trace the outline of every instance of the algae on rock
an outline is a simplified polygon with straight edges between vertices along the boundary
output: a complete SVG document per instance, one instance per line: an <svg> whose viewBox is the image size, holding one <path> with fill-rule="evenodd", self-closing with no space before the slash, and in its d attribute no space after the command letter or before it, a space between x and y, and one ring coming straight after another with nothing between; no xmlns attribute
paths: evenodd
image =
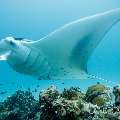
<svg viewBox="0 0 120 120"><path fill-rule="evenodd" d="M103 106L109 104L110 104L110 103L112 99L112 93L110 89L111 88L106 87L106 86L99 83L96 83L98 84L89 87L86 93L86 101L88 102L92 102L90 103L95 104L99 106Z"/></svg>

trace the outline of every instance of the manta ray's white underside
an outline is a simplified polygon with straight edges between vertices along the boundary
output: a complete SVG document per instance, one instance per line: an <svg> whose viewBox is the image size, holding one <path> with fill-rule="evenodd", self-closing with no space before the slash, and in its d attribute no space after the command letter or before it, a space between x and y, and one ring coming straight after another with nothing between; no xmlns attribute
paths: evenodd
<svg viewBox="0 0 120 120"><path fill-rule="evenodd" d="M89 77L87 73L87 63L89 58L94 50L108 31L109 31L112 26L120 20L120 9L116 9L107 12L88 17L80 19L76 21L70 23L60 28L43 38L37 41L30 43L31 45L32 46L36 48L41 50L44 54L49 62L51 67L53 67L54 71L51 72L55 72L57 71L60 73L55 77L68 78L66 77L71 78L79 78L77 79L83 78L87 78ZM61 68L65 69L62 72Z"/></svg>
<svg viewBox="0 0 120 120"><path fill-rule="evenodd" d="M92 53L97 46L105 35L115 23L117 23L120 19L120 8L92 16L80 19L65 25L41 39L37 41L26 42L22 41L17 45L19 46L16 50L14 49L12 53L8 58L8 63L17 71L22 73L31 75L35 75L41 78L42 79L73 79L73 78L78 79L82 79L90 77L87 73L87 63ZM1 59L5 59L7 58L3 56ZM20 65L20 60L24 61ZM11 45L15 46L13 43ZM22 57L23 55L23 59L21 59ZM17 57L17 59L14 58Z"/></svg>

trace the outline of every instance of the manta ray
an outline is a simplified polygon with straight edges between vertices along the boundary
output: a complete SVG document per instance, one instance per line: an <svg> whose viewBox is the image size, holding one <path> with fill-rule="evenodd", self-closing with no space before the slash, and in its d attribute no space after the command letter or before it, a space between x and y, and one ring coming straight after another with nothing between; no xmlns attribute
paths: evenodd
<svg viewBox="0 0 120 120"><path fill-rule="evenodd" d="M77 20L67 24L63 26L44 37L39 40L34 41L23 38L17 38L10 36L5 38L0 41L0 60L6 60L9 65L16 71L24 74L38 77L40 79L85 79L89 78L89 73L87 69L87 63L90 57L93 52L105 35L111 28L113 25L117 23L120 19L120 8L118 8L106 12L83 18Z"/></svg>

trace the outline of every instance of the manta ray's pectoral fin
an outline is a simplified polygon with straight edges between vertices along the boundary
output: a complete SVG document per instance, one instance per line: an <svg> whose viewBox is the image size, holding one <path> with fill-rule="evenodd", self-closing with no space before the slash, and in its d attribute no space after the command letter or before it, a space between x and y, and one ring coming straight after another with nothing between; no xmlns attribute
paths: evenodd
<svg viewBox="0 0 120 120"><path fill-rule="evenodd" d="M102 39L107 32L108 31L109 31L112 26L120 20L120 8L112 10L111 10L107 12L84 18L78 20L70 23L60 28L43 38L37 41L29 43L30 44L34 47L39 48L43 51L47 58L53 65L54 66L58 67L62 65L67 68L68 68L69 64L71 64L73 68L73 70L77 69L82 71L86 71L87 69L87 62L94 49L95 49ZM73 73L74 75L74 72L70 72Z"/></svg>

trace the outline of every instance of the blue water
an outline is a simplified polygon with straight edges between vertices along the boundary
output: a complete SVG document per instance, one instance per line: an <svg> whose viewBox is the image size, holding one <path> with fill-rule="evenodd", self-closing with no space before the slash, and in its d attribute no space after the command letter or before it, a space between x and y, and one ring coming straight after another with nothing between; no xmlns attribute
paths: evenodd
<svg viewBox="0 0 120 120"><path fill-rule="evenodd" d="M120 0L83 0L0 0L0 39L1 39L11 34L16 37L21 37L30 39L37 40L44 36L63 25L74 20L101 12L116 8L120 8ZM6 94L0 95L0 100L3 101L6 97L10 95L19 89L26 90L30 88L34 95L38 96L40 89L44 89L53 84L56 85L59 90L63 90L63 88L73 86L79 86L83 91L89 86L99 81L102 83L112 87L113 86L120 83L120 34L120 23L118 23L110 30L96 49L90 59L88 63L88 69L89 73L93 74L108 80L108 83L104 80L78 80L65 80L63 85L63 81L43 80L39 81L35 78L17 73L11 69L6 62L0 62L0 92L6 92ZM38 92L34 92L35 88L37 88Z"/></svg>

